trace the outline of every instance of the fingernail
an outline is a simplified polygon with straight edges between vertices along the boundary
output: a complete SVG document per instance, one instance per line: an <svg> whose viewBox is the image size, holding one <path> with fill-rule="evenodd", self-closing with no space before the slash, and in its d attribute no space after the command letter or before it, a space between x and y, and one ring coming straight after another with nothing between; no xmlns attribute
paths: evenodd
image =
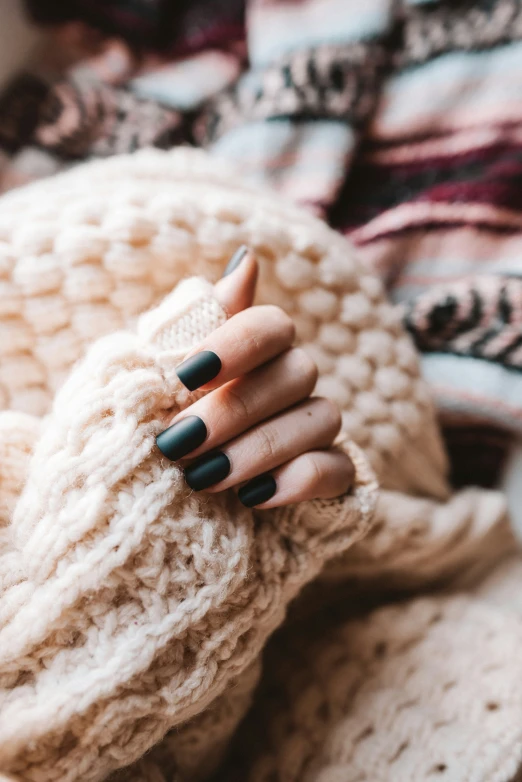
<svg viewBox="0 0 522 782"><path fill-rule="evenodd" d="M222 277L226 277L236 269L240 264L247 254L249 249L246 245L242 245L234 254L227 265L222 276Z"/></svg>
<svg viewBox="0 0 522 782"><path fill-rule="evenodd" d="M267 501L273 497L276 491L277 487L276 481L272 475L265 474L255 477L243 486L238 492L238 497L244 506L251 508Z"/></svg>
<svg viewBox="0 0 522 782"><path fill-rule="evenodd" d="M157 436L156 441L158 447L165 457L173 461L179 460L201 445L205 440L207 436L207 429L205 424L201 418L193 415L185 417L162 432Z"/></svg>
<svg viewBox="0 0 522 782"><path fill-rule="evenodd" d="M215 452L215 453L203 456L192 464L185 468L185 479L190 488L196 491L201 491L223 480L227 477L230 471L230 462L227 456L222 452Z"/></svg>
<svg viewBox="0 0 522 782"><path fill-rule="evenodd" d="M212 351L202 351L189 358L177 367L176 372L181 382L185 385L188 390L193 391L214 379L220 372L222 364L217 354Z"/></svg>

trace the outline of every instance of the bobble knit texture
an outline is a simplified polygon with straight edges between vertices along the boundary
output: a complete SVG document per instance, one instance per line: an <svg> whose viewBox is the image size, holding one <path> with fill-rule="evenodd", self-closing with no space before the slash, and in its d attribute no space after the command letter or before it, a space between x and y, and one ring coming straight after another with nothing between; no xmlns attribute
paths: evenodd
<svg viewBox="0 0 522 782"><path fill-rule="evenodd" d="M233 733L250 706L261 674L260 653L292 601L308 583L309 597L294 604L295 616L330 600L332 588L350 603L380 587L421 588L477 562L496 559L510 544L503 500L498 494L471 490L450 498L445 476L446 465L430 398L419 372L416 353L375 278L362 269L347 242L322 223L262 191L249 188L200 153L180 150L168 154L150 151L89 165L8 195L0 203L0 523L0 770L28 782L116 779L153 782L207 779L220 765ZM485 689L492 698L498 681L486 681L489 662L497 670L516 726L506 739L503 716L491 735L478 717L473 726L476 748L493 736L488 763L497 775L479 777L472 750L467 759L471 780L506 780L521 741L522 701L512 684L522 673L514 650L522 639L519 621L497 619L482 597L429 599L307 634L289 624L270 646L259 692L249 716L270 740L232 743L230 761L243 780L429 780L429 768L446 765L444 737L435 732L423 766L421 739L403 748L400 740L428 709L435 715L425 728L446 717L460 727L477 694L469 680L470 656L480 647ZM295 320L299 340L321 370L316 393L334 398L343 410L343 446L357 467L355 489L349 496L266 512L247 511L231 492L210 497L189 492L178 467L162 458L154 443L170 416L194 400L174 372L186 353L226 319L210 286L240 244L252 246L262 263L257 301L280 304ZM451 673L462 677L458 705L452 706ZM457 624L466 628L463 650L451 632ZM500 650L491 639L500 631L507 640ZM376 473L384 489L376 509Z"/></svg>

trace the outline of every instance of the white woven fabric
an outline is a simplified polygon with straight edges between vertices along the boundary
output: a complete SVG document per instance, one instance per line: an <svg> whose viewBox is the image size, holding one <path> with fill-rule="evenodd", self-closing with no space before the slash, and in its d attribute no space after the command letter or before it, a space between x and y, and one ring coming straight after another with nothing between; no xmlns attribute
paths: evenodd
<svg viewBox="0 0 522 782"><path fill-rule="evenodd" d="M412 345L376 279L361 268L348 243L322 223L264 192L247 187L196 151L168 153L153 151L91 164L12 193L0 200L0 459L0 770L26 782L117 780L205 780L221 763L232 734L251 704L260 673L260 652L302 588L314 581L292 610L309 618L289 623L271 648L254 707L221 778L312 782L445 779L506 782L519 764L522 730L521 667L516 654L522 632L517 610L499 613L481 596L431 598L382 610L346 624L342 616L365 596L387 589L417 589L488 564L511 546L502 496L477 490L450 497L445 475L446 465L433 410ZM209 496L190 493L177 466L163 459L154 442L170 416L195 398L178 382L175 369L186 353L225 319L207 280L216 280L233 251L243 242L254 248L261 262L258 302L278 303L295 318L299 340L319 365L318 393L334 398L342 408L345 445L356 466L355 490L347 497L261 513L245 509L232 493ZM325 610L335 593L345 601L342 614ZM378 501L375 472L385 490ZM319 618L310 619L313 606L322 605Z"/></svg>

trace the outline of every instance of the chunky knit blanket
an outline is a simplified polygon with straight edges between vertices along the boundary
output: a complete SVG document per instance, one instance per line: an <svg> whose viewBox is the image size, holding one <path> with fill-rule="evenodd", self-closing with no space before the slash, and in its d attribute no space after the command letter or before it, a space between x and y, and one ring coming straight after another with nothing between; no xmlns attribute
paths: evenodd
<svg viewBox="0 0 522 782"><path fill-rule="evenodd" d="M0 200L0 773L7 779L35 782L250 780L254 782L418 782L425 780L513 782L522 766L522 635L521 566L514 554L502 494L473 488L451 495L433 404L413 345L376 277L370 275L338 232L267 191L248 186L197 151L148 151L91 164L9 193ZM294 317L299 341L319 364L318 392L337 400L343 411L342 441L357 468L354 490L348 496L264 512L246 510L232 492L212 496L190 493L176 464L165 461L154 442L169 416L193 400L173 371L186 352L227 317L213 297L210 281L218 278L232 251L243 242L253 247L261 262L259 302L277 302Z"/></svg>
<svg viewBox="0 0 522 782"><path fill-rule="evenodd" d="M522 85L522 7L519 0L320 0L131 0L71 0L65 4L47 0L28 0L37 21L54 25L51 45L26 76L10 86L0 102L1 187L5 189L92 156L107 156L150 145L167 148L180 143L196 144L234 162L251 181L263 183L318 212L359 246L361 259L380 276L403 311L404 322L421 351L423 370L444 420L454 484L494 484L508 441L522 432L522 312L520 302L520 132Z"/></svg>

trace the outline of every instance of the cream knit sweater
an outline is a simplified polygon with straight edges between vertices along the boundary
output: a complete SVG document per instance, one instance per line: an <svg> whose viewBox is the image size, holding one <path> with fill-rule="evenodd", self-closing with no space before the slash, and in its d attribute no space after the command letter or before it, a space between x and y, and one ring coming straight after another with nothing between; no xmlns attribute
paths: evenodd
<svg viewBox="0 0 522 782"><path fill-rule="evenodd" d="M39 782L111 779L156 782L215 779L273 782L362 782L435 780L501 782L513 780L522 761L522 598L506 600L506 594L522 592L519 560L502 564L502 573L463 594L465 584L512 547L502 496L473 489L451 497L445 479L446 464L430 399L419 373L416 353L375 278L359 266L348 244L324 224L267 193L247 187L200 153L183 150L170 153L150 151L85 166L10 194L0 201L0 512L0 778ZM176 465L163 460L154 442L170 416L195 398L180 385L174 370L188 350L226 319L209 285L241 242L253 246L262 264L258 301L281 304L295 319L298 337L320 367L317 393L335 398L343 410L343 438L356 466L356 484L351 496L269 512L248 511L231 492L221 495L190 494ZM453 592L371 609L381 597L432 586L453 577ZM269 644L261 667L261 651L293 602L290 615ZM377 506L376 473L382 488Z"/></svg>

